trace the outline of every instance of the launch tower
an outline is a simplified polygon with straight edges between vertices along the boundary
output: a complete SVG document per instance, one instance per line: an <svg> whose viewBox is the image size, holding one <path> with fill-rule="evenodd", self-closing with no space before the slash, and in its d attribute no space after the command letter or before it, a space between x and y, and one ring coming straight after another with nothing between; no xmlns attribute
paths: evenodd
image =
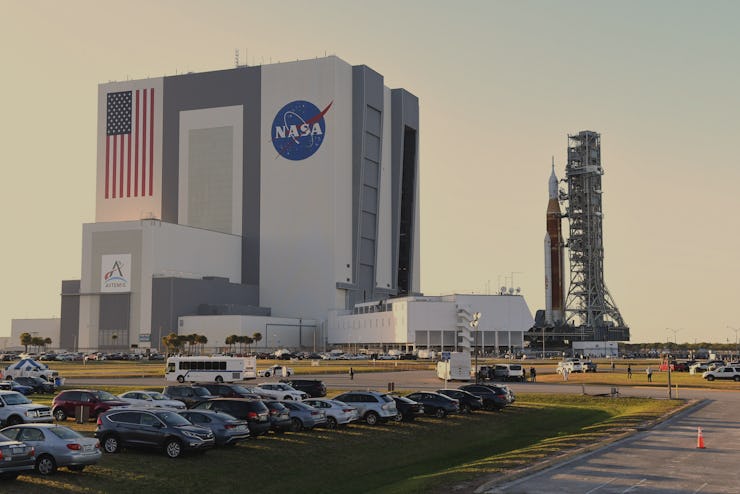
<svg viewBox="0 0 740 494"><path fill-rule="evenodd" d="M566 168L567 196L560 198L567 200L566 216L569 220L569 238L567 243L570 263L570 281L565 307L567 324L575 330L576 339L595 341L629 341L629 328L625 324L604 282L603 269L604 256L602 226L602 197L601 178L603 171L601 164L600 134L592 131L582 131L575 135L569 135L568 158Z"/></svg>

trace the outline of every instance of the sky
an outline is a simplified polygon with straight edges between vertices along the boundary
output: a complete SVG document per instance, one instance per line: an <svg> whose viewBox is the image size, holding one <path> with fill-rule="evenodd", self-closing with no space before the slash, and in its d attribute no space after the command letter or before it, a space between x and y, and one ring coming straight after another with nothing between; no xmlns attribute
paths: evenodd
<svg viewBox="0 0 740 494"><path fill-rule="evenodd" d="M385 76L385 86L408 89L420 99L421 287L425 295L494 292L501 286L520 288L532 312L544 307L544 235L551 159L563 179L568 135L587 129L601 133L605 283L632 334L632 342L731 342L738 338L740 290L739 150L740 111L740 2L726 1L433 1L208 1L68 1L0 0L0 59L3 65L0 81L0 211L4 233L0 247L0 336L10 334L11 319L59 317L61 280L80 278L82 224L94 222L97 97L98 83L233 68L236 48L241 62L255 65L335 55L354 65L365 64Z"/></svg>

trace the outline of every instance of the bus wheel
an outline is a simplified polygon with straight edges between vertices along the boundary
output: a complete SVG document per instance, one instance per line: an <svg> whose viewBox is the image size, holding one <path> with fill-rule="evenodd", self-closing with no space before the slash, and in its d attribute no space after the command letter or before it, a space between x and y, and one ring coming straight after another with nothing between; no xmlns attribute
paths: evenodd
<svg viewBox="0 0 740 494"><path fill-rule="evenodd" d="M180 383L184 383L185 379L184 380L184 376L181 375L177 377L177 381Z"/></svg>
<svg viewBox="0 0 740 494"><path fill-rule="evenodd" d="M222 377L222 376L218 375L220 376L216 376L215 381L215 382L219 383L223 383L224 381Z"/></svg>

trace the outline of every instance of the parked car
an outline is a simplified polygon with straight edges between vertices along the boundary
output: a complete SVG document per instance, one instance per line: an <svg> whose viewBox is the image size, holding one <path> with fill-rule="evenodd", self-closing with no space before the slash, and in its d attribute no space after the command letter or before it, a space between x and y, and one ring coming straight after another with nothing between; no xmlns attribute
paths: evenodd
<svg viewBox="0 0 740 494"><path fill-rule="evenodd" d="M304 402L300 402L291 400L282 401L283 406L288 409L290 419L292 424L291 429L292 432L298 432L305 429L309 430L317 427L326 425L327 419L324 411L313 407Z"/></svg>
<svg viewBox="0 0 740 494"><path fill-rule="evenodd" d="M25 423L51 423L53 420L50 408L44 405L36 404L23 395L15 391L0 391L0 423L7 426Z"/></svg>
<svg viewBox="0 0 740 494"><path fill-rule="evenodd" d="M191 408L203 401L213 398L213 396L204 386L190 385L174 385L172 386L166 386L163 391L163 395L169 399L181 401L189 408Z"/></svg>
<svg viewBox="0 0 740 494"><path fill-rule="evenodd" d="M521 364L497 364L494 368L494 379L498 380L509 381L523 381L524 377L524 373L523 368Z"/></svg>
<svg viewBox="0 0 740 494"><path fill-rule="evenodd" d="M102 455L99 440L86 437L68 427L52 424L22 424L8 427L0 431L1 434L9 438L34 447L36 459L35 466L37 472L42 475L49 475L55 473L58 467L66 467L75 472L82 471L86 466L97 464Z"/></svg>
<svg viewBox="0 0 740 494"><path fill-rule="evenodd" d="M18 477L19 474L33 471L35 467L35 450L32 446L6 437L0 434L0 458L3 458L0 462L0 480L12 480Z"/></svg>
<svg viewBox="0 0 740 494"><path fill-rule="evenodd" d="M327 423L326 424L327 428L334 429L341 425L345 425L357 420L359 417L358 410L354 407L348 404L335 399L317 398L310 398L302 402L313 407L324 411Z"/></svg>
<svg viewBox="0 0 740 494"><path fill-rule="evenodd" d="M63 391L54 397L52 404L52 412L55 420L59 422L65 421L68 417L75 418L78 411L82 406L82 417L95 418L101 413L105 412L111 408L130 405L129 403L103 390L74 389Z"/></svg>
<svg viewBox="0 0 740 494"><path fill-rule="evenodd" d="M302 400L309 397L306 393L299 391L284 383L261 383L256 386L256 388L261 396L278 400Z"/></svg>
<svg viewBox="0 0 740 494"><path fill-rule="evenodd" d="M250 434L247 421L238 419L224 412L213 410L192 410L182 410L177 412L193 424L209 429L213 432L215 440L217 446L232 446L239 442L247 439Z"/></svg>
<svg viewBox="0 0 740 494"><path fill-rule="evenodd" d="M283 379L279 382L288 384L295 389L306 393L310 397L317 398L326 396L327 392L325 384L321 380L301 379Z"/></svg>
<svg viewBox="0 0 740 494"><path fill-rule="evenodd" d="M443 418L452 413L459 413L459 402L455 399L449 397L439 393L423 391L425 392L417 392L407 395L407 398L420 403L423 405L424 413L429 415L433 415L438 418Z"/></svg>
<svg viewBox="0 0 740 494"><path fill-rule="evenodd" d="M375 425L379 422L384 422L390 419L394 419L398 412L393 398L388 394L371 391L351 391L338 395L336 399L346 403L358 409L359 416L369 425Z"/></svg>
<svg viewBox="0 0 740 494"><path fill-rule="evenodd" d="M436 392L458 400L460 409L460 413L466 414L483 409L483 399L471 393L460 389L441 389L436 391Z"/></svg>
<svg viewBox="0 0 740 494"><path fill-rule="evenodd" d="M173 400L158 392L142 390L134 390L118 395L119 398L135 406L159 408L164 408L185 409L186 407L184 402L177 400Z"/></svg>
<svg viewBox="0 0 740 494"><path fill-rule="evenodd" d="M424 414L424 409L423 405L407 397L392 395L395 402L398 413L395 420L402 421L413 421L415 418Z"/></svg>
<svg viewBox="0 0 740 494"><path fill-rule="evenodd" d="M293 375L294 373L293 369L286 367L285 370L285 376L283 374L283 366L279 365L274 365L262 371L258 371L258 376L267 378L273 376L278 377L287 377Z"/></svg>
<svg viewBox="0 0 740 494"><path fill-rule="evenodd" d="M32 387L34 393L48 394L52 394L55 392L55 388L54 384L46 380L39 377L23 376L19 376L13 380L18 383L23 385Z"/></svg>
<svg viewBox="0 0 740 494"><path fill-rule="evenodd" d="M269 416L269 410L265 404L260 400L256 400L239 398L215 398L198 403L191 409L196 410L211 410L224 412L238 419L247 421L250 432L250 436L255 437L266 434L270 430L271 424Z"/></svg>
<svg viewBox="0 0 740 494"><path fill-rule="evenodd" d="M597 371L597 363L589 360L587 361L583 361L582 364L583 371L584 373L591 372L596 373Z"/></svg>
<svg viewBox="0 0 740 494"><path fill-rule="evenodd" d="M556 370L557 374L562 374L565 369L570 373L575 373L583 372L583 366L581 360L577 358L568 358L558 363Z"/></svg>
<svg viewBox="0 0 740 494"><path fill-rule="evenodd" d="M199 385L205 387L214 396L218 396L228 398L249 398L256 399L260 398L259 394L254 392L254 390L238 384L228 383L199 383Z"/></svg>
<svg viewBox="0 0 740 494"><path fill-rule="evenodd" d="M24 395L25 396L29 395L33 393L33 387L28 386L20 384L15 380L11 380L9 381L0 381L0 390L8 390L15 391Z"/></svg>
<svg viewBox="0 0 740 494"><path fill-rule="evenodd" d="M118 453L122 448L131 447L138 447L160 449L170 458L176 458L187 452L198 451L206 451L215 445L214 433L208 429L194 425L173 410L131 407L114 409L102 413L98 416L95 437L100 440L105 453Z"/></svg>
<svg viewBox="0 0 740 494"><path fill-rule="evenodd" d="M291 430L293 426L288 408L285 407L279 400L263 400L269 411L270 425L271 423L270 430L277 433L282 433Z"/></svg>
<svg viewBox="0 0 740 494"><path fill-rule="evenodd" d="M460 389L469 392L481 398L483 403L483 408L486 410L501 410L509 404L509 399L506 391L502 388L496 388L481 384L469 384L458 387Z"/></svg>
<svg viewBox="0 0 740 494"><path fill-rule="evenodd" d="M724 379L733 380L740 383L740 366L730 366L728 365L719 367L713 370L709 370L703 373L702 377L708 381L712 381L716 379Z"/></svg>

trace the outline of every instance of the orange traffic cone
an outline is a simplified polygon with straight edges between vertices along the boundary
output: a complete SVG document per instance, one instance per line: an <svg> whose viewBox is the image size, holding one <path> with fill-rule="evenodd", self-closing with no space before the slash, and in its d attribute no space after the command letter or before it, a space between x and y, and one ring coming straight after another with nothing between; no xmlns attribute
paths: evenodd
<svg viewBox="0 0 740 494"><path fill-rule="evenodd" d="M701 427L698 427L697 438L697 448L700 449L705 449L705 446Z"/></svg>

